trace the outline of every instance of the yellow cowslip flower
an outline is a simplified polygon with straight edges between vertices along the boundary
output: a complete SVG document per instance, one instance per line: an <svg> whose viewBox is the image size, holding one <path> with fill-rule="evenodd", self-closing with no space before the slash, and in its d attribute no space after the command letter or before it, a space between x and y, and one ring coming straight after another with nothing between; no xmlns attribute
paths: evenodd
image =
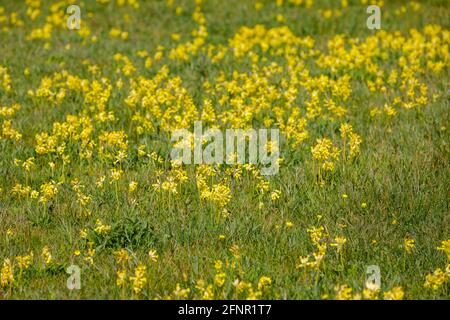
<svg viewBox="0 0 450 320"><path fill-rule="evenodd" d="M402 300L404 296L404 292L402 288L403 287L395 287L390 290L385 292L384 291L383 297L384 295L384 300Z"/></svg>
<svg viewBox="0 0 450 320"><path fill-rule="evenodd" d="M319 243L319 242L325 235L325 228L322 226L318 227L312 227L307 229L308 234L309 233L311 241L315 245Z"/></svg>
<svg viewBox="0 0 450 320"><path fill-rule="evenodd" d="M98 188L102 188L105 180L106 180L106 177L105 176L101 176L96 182L97 183L95 183Z"/></svg>
<svg viewBox="0 0 450 320"><path fill-rule="evenodd" d="M184 10L183 9L181 6L177 6L175 10L176 15L179 16L183 13Z"/></svg>
<svg viewBox="0 0 450 320"><path fill-rule="evenodd" d="M405 250L407 253L411 253L413 248L415 247L415 243L414 239L409 238L405 238L404 241L404 246Z"/></svg>
<svg viewBox="0 0 450 320"><path fill-rule="evenodd" d="M40 186L40 193L41 197L39 198L39 202L46 203L50 200L54 198L58 193L57 183L53 181L51 181Z"/></svg>
<svg viewBox="0 0 450 320"><path fill-rule="evenodd" d="M213 285L209 284L205 289L202 294L201 299L206 300L213 300L214 298L214 290Z"/></svg>
<svg viewBox="0 0 450 320"><path fill-rule="evenodd" d="M121 178L123 174L123 170L119 169L112 168L110 172L111 181L110 183L117 181Z"/></svg>
<svg viewBox="0 0 450 320"><path fill-rule="evenodd" d="M109 33L109 36L113 38L120 38L122 34L122 31L118 28L112 28Z"/></svg>
<svg viewBox="0 0 450 320"><path fill-rule="evenodd" d="M327 137L322 139L317 139L315 147L311 147L311 152L314 160L328 164L323 168L329 170L333 168L332 164L334 160L338 159L339 151L337 148L333 146L332 142Z"/></svg>
<svg viewBox="0 0 450 320"><path fill-rule="evenodd" d="M230 251L234 257L238 260L240 259L241 255L239 246L235 244L233 244L230 249Z"/></svg>
<svg viewBox="0 0 450 320"><path fill-rule="evenodd" d="M52 255L48 246L44 246L42 250L42 251L41 255L44 261L44 264L47 266L51 264L52 262Z"/></svg>
<svg viewBox="0 0 450 320"><path fill-rule="evenodd" d="M138 183L134 181L133 181L129 183L129 192L131 193L135 192L138 186Z"/></svg>
<svg viewBox="0 0 450 320"><path fill-rule="evenodd" d="M149 53L145 50L139 50L141 51L137 51L136 54L137 56L141 58L145 58L148 57Z"/></svg>
<svg viewBox="0 0 450 320"><path fill-rule="evenodd" d="M374 108L370 110L370 116L373 117L374 117L382 113L380 109L376 108Z"/></svg>
<svg viewBox="0 0 450 320"><path fill-rule="evenodd" d="M182 288L181 287L179 283L178 284L177 282L176 287L173 293L174 297L178 300L187 299L191 291L189 288L184 289Z"/></svg>
<svg viewBox="0 0 450 320"><path fill-rule="evenodd" d="M343 285L335 287L336 296L336 300L352 300L353 298L352 291L353 291L351 287L350 287L346 284Z"/></svg>
<svg viewBox="0 0 450 320"><path fill-rule="evenodd" d="M86 206L88 204L92 201L92 197L84 194L80 192L78 192L77 195L77 203L78 203L82 206Z"/></svg>
<svg viewBox="0 0 450 320"><path fill-rule="evenodd" d="M139 157L142 157L146 155L147 154L145 148L146 150L146 146L142 144L138 146L137 152Z"/></svg>
<svg viewBox="0 0 450 320"><path fill-rule="evenodd" d="M448 240L442 241L442 243L441 247L439 247L436 249L443 251L444 251L444 252L447 256L447 257L450 262L450 239Z"/></svg>
<svg viewBox="0 0 450 320"><path fill-rule="evenodd" d="M122 248L122 249L117 250L113 252L114 257L115 256L117 263L122 264L128 262L130 257L129 254L127 250Z"/></svg>
<svg viewBox="0 0 450 320"><path fill-rule="evenodd" d="M426 278L424 285L425 288L430 288L434 290L438 290L443 284L449 280L450 276L450 274L446 272L442 271L443 270L439 268L435 270L434 271L434 272L427 275Z"/></svg>
<svg viewBox="0 0 450 320"><path fill-rule="evenodd" d="M325 161L322 165L322 169L325 171L333 171L335 166L334 167L334 163L330 161Z"/></svg>
<svg viewBox="0 0 450 320"><path fill-rule="evenodd" d="M3 287L10 286L14 285L15 280L14 277L14 266L10 259L6 258L3 263L3 266L0 271L0 287Z"/></svg>
<svg viewBox="0 0 450 320"><path fill-rule="evenodd" d="M87 239L88 237L88 232L86 228L82 229L80 231L80 237L83 239Z"/></svg>
<svg viewBox="0 0 450 320"><path fill-rule="evenodd" d="M24 186L19 183L16 183L12 189L11 188L11 192L13 195L20 196L27 196L32 191L30 187L28 186Z"/></svg>
<svg viewBox="0 0 450 320"><path fill-rule="evenodd" d="M37 199L39 197L40 193L38 191L34 190L32 190L30 194L30 198L33 199Z"/></svg>
<svg viewBox="0 0 450 320"><path fill-rule="evenodd" d="M4 120L2 127L1 133L5 138L13 140L18 141L22 139L22 134L13 128L12 127L12 121L10 120Z"/></svg>
<svg viewBox="0 0 450 320"><path fill-rule="evenodd" d="M279 190L274 190L270 195L271 201L275 201L279 199L280 199L281 191Z"/></svg>
<svg viewBox="0 0 450 320"><path fill-rule="evenodd" d="M129 278L133 286L133 290L136 295L140 294L144 288L147 282L146 273L147 267L141 264L135 268L135 272L134 275Z"/></svg>
<svg viewBox="0 0 450 320"><path fill-rule="evenodd" d="M12 228L7 228L6 233L7 236L10 237L14 236L14 229Z"/></svg>
<svg viewBox="0 0 450 320"><path fill-rule="evenodd" d="M12 90L11 83L11 78L7 68L3 67L0 64L0 89L2 89L6 92L10 92Z"/></svg>
<svg viewBox="0 0 450 320"><path fill-rule="evenodd" d="M118 270L116 274L117 275L116 284L116 285L120 287L124 286L126 282L127 272L126 270Z"/></svg>
<svg viewBox="0 0 450 320"><path fill-rule="evenodd" d="M340 127L340 132L342 137L346 137L347 136L351 133L353 132L353 128L350 124L346 123L342 123Z"/></svg>
<svg viewBox="0 0 450 320"><path fill-rule="evenodd" d="M385 105L384 108L385 113L390 117L394 117L397 113L397 111L392 107L388 105Z"/></svg>
<svg viewBox="0 0 450 320"><path fill-rule="evenodd" d="M233 283L233 285L235 288L238 295L242 293L251 289L252 287L253 286L249 283L245 281L242 281L238 279L236 279Z"/></svg>
<svg viewBox="0 0 450 320"><path fill-rule="evenodd" d="M145 61L145 68L147 69L151 68L153 64L153 60L149 57L147 57Z"/></svg>
<svg viewBox="0 0 450 320"><path fill-rule="evenodd" d="M16 103L9 107L5 107L7 106L1 107L0 105L0 116L7 118L9 118L13 116L17 111L21 109L21 105ZM16 162L16 159L15 160Z"/></svg>
<svg viewBox="0 0 450 320"><path fill-rule="evenodd" d="M149 260L152 262L157 262L157 261L159 257L157 253L157 251L152 249L148 252Z"/></svg>
<svg viewBox="0 0 450 320"><path fill-rule="evenodd" d="M216 260L214 266L215 270L218 271L222 270L222 265L223 265L221 260Z"/></svg>
<svg viewBox="0 0 450 320"><path fill-rule="evenodd" d="M277 22L282 23L284 23L286 21L285 17L281 14L277 14L276 17Z"/></svg>
<svg viewBox="0 0 450 320"><path fill-rule="evenodd" d="M223 184L216 184L211 188L205 187L201 190L200 194L200 198L203 200L207 200L211 201L215 203L220 207L224 207L231 199L231 191L229 187Z"/></svg>
<svg viewBox="0 0 450 320"><path fill-rule="evenodd" d="M352 132L352 133L349 134L349 148L350 146L349 158L354 158L360 151L360 145L362 142L362 141L361 137L357 134Z"/></svg>
<svg viewBox="0 0 450 320"><path fill-rule="evenodd" d="M96 222L94 230L97 234L105 234L111 231L111 227L112 226L103 224L103 222L99 219L97 219Z"/></svg>
<svg viewBox="0 0 450 320"><path fill-rule="evenodd" d="M334 242L335 243L331 243L330 246L336 247L337 251L340 252L342 250L343 246L347 241L347 239L343 237L337 236L339 237L335 237Z"/></svg>
<svg viewBox="0 0 450 320"><path fill-rule="evenodd" d="M29 252L31 253L28 255L22 256L18 256L17 255L16 260L21 270L25 270L29 268L33 260L33 252Z"/></svg>
<svg viewBox="0 0 450 320"><path fill-rule="evenodd" d="M363 291L363 298L367 300L377 300L379 295L380 289L378 288L364 288Z"/></svg>
<svg viewBox="0 0 450 320"><path fill-rule="evenodd" d="M179 41L181 39L181 35L178 33L172 33L171 35L171 39L175 41Z"/></svg>
<svg viewBox="0 0 450 320"><path fill-rule="evenodd" d="M92 265L94 265L94 257L96 253L96 249L94 249L94 243L90 241L88 243L88 248L85 255L84 260L88 263Z"/></svg>
<svg viewBox="0 0 450 320"><path fill-rule="evenodd" d="M271 286L272 282L272 280L271 278L266 276L261 276L258 282L258 291L264 292L263 291L268 288L267 287Z"/></svg>
<svg viewBox="0 0 450 320"><path fill-rule="evenodd" d="M223 287L224 284L226 279L226 274L224 272L220 272L215 275L214 282L219 288Z"/></svg>

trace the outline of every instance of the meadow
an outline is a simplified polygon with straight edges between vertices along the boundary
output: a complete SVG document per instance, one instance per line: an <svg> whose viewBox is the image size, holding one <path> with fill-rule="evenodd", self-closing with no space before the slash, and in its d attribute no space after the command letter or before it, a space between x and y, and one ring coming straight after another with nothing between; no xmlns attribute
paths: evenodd
<svg viewBox="0 0 450 320"><path fill-rule="evenodd" d="M450 7L447 0L410 1L348 0L100 0L90 1L0 0L0 299L450 299L450 134L449 84ZM259 164L181 164L171 159L171 133L178 129L193 130L195 121L202 121L204 127L220 129L279 128L279 172L265 177ZM370 3L381 8L381 29L370 30L366 24ZM71 30L67 25L69 4L80 6L80 28Z"/></svg>

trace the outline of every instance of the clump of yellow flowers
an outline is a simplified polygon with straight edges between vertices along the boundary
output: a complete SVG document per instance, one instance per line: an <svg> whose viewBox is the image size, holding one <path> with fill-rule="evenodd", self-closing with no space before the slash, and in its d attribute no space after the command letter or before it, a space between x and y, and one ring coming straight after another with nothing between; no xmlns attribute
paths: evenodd
<svg viewBox="0 0 450 320"><path fill-rule="evenodd" d="M442 242L441 246L436 249L444 252L447 256L447 265L444 271L440 268L435 269L432 273L426 275L424 286L426 288L430 288L434 290L437 290L441 288L443 284L444 284L450 280L450 239Z"/></svg>

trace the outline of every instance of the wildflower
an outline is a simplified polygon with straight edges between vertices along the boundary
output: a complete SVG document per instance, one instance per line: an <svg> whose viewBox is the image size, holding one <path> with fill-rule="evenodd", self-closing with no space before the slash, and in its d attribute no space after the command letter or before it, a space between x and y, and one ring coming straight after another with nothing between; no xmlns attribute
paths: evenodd
<svg viewBox="0 0 450 320"><path fill-rule="evenodd" d="M146 273L146 266L145 266L141 264L135 268L135 272L134 275L129 278L133 286L133 290L135 294L140 294L142 291L147 282Z"/></svg>
<svg viewBox="0 0 450 320"><path fill-rule="evenodd" d="M22 163L22 167L28 172L32 169L31 168L35 166L34 160L36 159L33 157L31 157L29 158L25 161Z"/></svg>
<svg viewBox="0 0 450 320"><path fill-rule="evenodd" d="M442 244L440 248L439 246L437 249L443 251L444 251L444 252L447 256L447 257L450 262L450 238L449 240L443 241L442 240Z"/></svg>
<svg viewBox="0 0 450 320"><path fill-rule="evenodd" d="M286 221L285 226L286 224L286 228L290 229L295 225L290 221Z"/></svg>
<svg viewBox="0 0 450 320"><path fill-rule="evenodd" d="M46 203L57 195L58 191L57 184L53 181L50 182L45 184L44 184L41 186L40 191L41 196L39 200L39 202Z"/></svg>
<svg viewBox="0 0 450 320"><path fill-rule="evenodd" d="M48 266L52 263L53 259L52 260L52 255L48 246L44 246L42 250L41 256L42 256L45 265Z"/></svg>
<svg viewBox="0 0 450 320"><path fill-rule="evenodd" d="M83 239L87 239L88 235L87 229L85 228L83 229L81 229L80 232L80 237Z"/></svg>
<svg viewBox="0 0 450 320"><path fill-rule="evenodd" d="M176 287L173 293L176 299L179 300L183 299L187 299L191 291L189 288L184 289L182 288L181 287L179 283L178 284L177 282Z"/></svg>
<svg viewBox="0 0 450 320"><path fill-rule="evenodd" d="M123 173L123 170L117 169L111 169L110 175L111 177L111 184L114 181L118 181L121 177Z"/></svg>
<svg viewBox="0 0 450 320"><path fill-rule="evenodd" d="M127 271L125 270L118 270L116 274L117 275L116 284L117 286L122 287L126 283Z"/></svg>
<svg viewBox="0 0 450 320"><path fill-rule="evenodd" d="M94 257L96 253L96 251L94 248L94 243L91 241L89 241L88 244L88 248L86 254L86 255L84 258L84 260L88 263L92 265L94 265Z"/></svg>
<svg viewBox="0 0 450 320"><path fill-rule="evenodd" d="M326 138L322 138L324 139L318 139L315 146L311 148L311 151L314 159L321 161L324 161L331 158L335 159L337 158L338 150L332 146L332 141Z"/></svg>
<svg viewBox="0 0 450 320"><path fill-rule="evenodd" d="M352 288L345 284L345 285L335 287L336 296L336 300L351 300L353 297L352 292Z"/></svg>
<svg viewBox="0 0 450 320"><path fill-rule="evenodd" d="M225 282L226 278L226 274L224 272L220 272L215 275L214 281L215 283L219 288L223 286Z"/></svg>
<svg viewBox="0 0 450 320"><path fill-rule="evenodd" d="M380 293L380 288L376 287L367 287L363 289L363 298L369 300L374 300L378 299L379 291Z"/></svg>
<svg viewBox="0 0 450 320"><path fill-rule="evenodd" d="M384 300L402 300L404 296L404 292L402 288L403 287L395 287L390 290L385 292L384 293Z"/></svg>
<svg viewBox="0 0 450 320"><path fill-rule="evenodd" d="M343 246L347 241L347 239L339 236L334 239L334 243L330 244L332 246L336 247L338 252L340 252L342 250Z"/></svg>
<svg viewBox="0 0 450 320"><path fill-rule="evenodd" d="M261 291L265 290L266 288L272 284L272 281L270 277L263 276L259 279L258 284L258 290Z"/></svg>
<svg viewBox="0 0 450 320"><path fill-rule="evenodd" d="M405 250L407 253L411 253L413 248L415 247L415 243L414 239L409 238L405 238L404 241L404 246Z"/></svg>
<svg viewBox="0 0 450 320"><path fill-rule="evenodd" d="M96 222L96 228L95 226L94 231L98 234L104 234L108 233L111 229L111 227L112 226L103 224L103 222L99 219L97 219Z"/></svg>
<svg viewBox="0 0 450 320"><path fill-rule="evenodd" d="M14 285L15 280L14 277L14 267L10 260L11 259L6 258L3 263L3 266L0 271L0 286L3 287L10 286Z"/></svg>
<svg viewBox="0 0 450 320"><path fill-rule="evenodd" d="M104 176L102 176L97 180L96 185L97 187L102 188L105 180L106 180L106 177Z"/></svg>
<svg viewBox="0 0 450 320"><path fill-rule="evenodd" d="M33 253L32 251L29 255L21 256L17 256L16 259L20 269L23 270L25 270L29 268L32 262L33 258Z"/></svg>
<svg viewBox="0 0 450 320"><path fill-rule="evenodd" d="M430 288L434 290L438 290L449 278L449 274L443 271L439 268L434 271L434 272L427 275L426 278L424 285L425 288Z"/></svg>
<svg viewBox="0 0 450 320"><path fill-rule="evenodd" d="M360 144L362 143L362 139L361 138L358 134L354 133L350 133L349 140L349 148L350 146L349 158L354 158L360 151Z"/></svg>
<svg viewBox="0 0 450 320"><path fill-rule="evenodd" d="M272 201L276 201L276 200L280 199L281 191L277 190L273 191L270 195L270 197Z"/></svg>
<svg viewBox="0 0 450 320"><path fill-rule="evenodd" d="M14 234L14 230L12 228L8 228L6 232L6 234L8 237L12 237Z"/></svg>
<svg viewBox="0 0 450 320"><path fill-rule="evenodd" d="M139 183L132 181L134 182L130 182L129 187L129 192L132 193L136 191L138 184Z"/></svg>
<svg viewBox="0 0 450 320"><path fill-rule="evenodd" d="M154 262L158 262L157 261L159 257L156 250L150 250L148 253L148 254L150 261Z"/></svg>
<svg viewBox="0 0 450 320"><path fill-rule="evenodd" d="M123 264L129 261L130 257L128 252L127 250L122 248L122 249L117 250L113 252L114 255L118 264Z"/></svg>
<svg viewBox="0 0 450 320"><path fill-rule="evenodd" d="M240 259L241 253L240 254L240 249L238 245L235 244L231 246L230 251L236 259Z"/></svg>

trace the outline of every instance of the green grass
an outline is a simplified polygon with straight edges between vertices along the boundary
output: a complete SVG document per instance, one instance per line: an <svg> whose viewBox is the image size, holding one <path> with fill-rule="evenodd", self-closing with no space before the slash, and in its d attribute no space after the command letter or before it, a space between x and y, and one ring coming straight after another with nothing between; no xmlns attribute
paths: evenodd
<svg viewBox="0 0 450 320"><path fill-rule="evenodd" d="M26 25L0 33L0 66L7 67L12 79L12 91L8 93L0 88L0 107L18 103L23 107L11 117L13 127L23 135L19 142L0 136L0 268L5 259L34 253L32 265L21 273L16 265L14 285L0 286L0 299L148 299L172 297L177 283L191 291L187 298L202 298L195 281L202 279L213 286L214 298L236 298L233 282L237 278L250 282L255 288L261 276L269 276L273 283L261 297L271 299L306 299L335 298L335 286L348 284L356 294L363 291L368 265L378 265L381 269L381 292L401 286L407 299L449 299L450 280L436 290L424 288L425 276L437 268L445 269L448 263L445 253L437 250L442 241L450 239L449 84L448 40L450 9L444 0L421 1L421 10L394 16L395 10L410 1L388 1L382 9L382 29L389 33L398 31L407 38L412 27L421 32L426 25L440 25L447 33L447 61L442 73L436 74L427 69L416 77L432 92L441 95L435 100L409 110L397 106L397 116L390 118L384 114L371 118L370 110L391 102L393 96L403 94L400 88L389 88L386 95L368 90L366 84L374 75L359 69L333 71L316 66L312 57L304 61L312 76L327 75L333 80L350 73L352 92L347 102L335 98L349 110L344 117L331 119L323 116L308 120L309 137L297 147L282 137L281 154L285 160L278 174L268 178L272 190L281 190L281 198L274 203L265 195L263 209L259 208L260 198L256 189L257 180L246 172L240 180L229 179L232 198L226 207L231 216L223 218L217 205L200 199L193 166L187 166L189 181L178 188L179 194L157 193L152 186L156 181L156 169L169 170L170 135L160 129L137 136L132 118L134 110L123 102L130 92L129 77L115 71L120 64L112 59L116 52L128 56L137 69L133 77L153 78L164 64L170 68L170 77L178 76L200 112L205 98L210 97L217 112L231 106L220 106L214 93L207 93L201 84L207 80L214 84L222 71L229 80L233 72L252 73L250 58L236 59L230 51L220 63L212 63L204 51L185 61L171 61L165 52L161 61L155 61L150 69L144 68L144 59L135 56L138 50L147 50L153 57L159 44L172 49L178 44L169 37L173 32L181 35L180 43L192 40L191 31L198 28L191 15L195 8L195 1L177 0L171 9L164 1L140 1L140 10L87 0L82 8L82 23L86 23L99 42L84 44L81 36L64 28L56 28L48 40L26 40L32 29L44 24L51 1L44 1L41 15L33 22L25 15L26 7L23 3L0 0L7 13L17 12ZM89 72L85 58L113 83L122 78L125 84L122 89L113 88L105 110L114 112L116 120L104 123L94 120L95 138L102 131L125 130L128 142L128 157L121 166L124 171L122 180L99 189L94 183L114 166L96 153L90 161L78 159L78 143L69 142L65 154L71 155L71 163L63 166L56 156L36 154L36 134L51 131L54 122L64 122L68 114L85 114L93 120L96 111L90 112L81 92L68 92L60 106L28 95L28 90L37 90L42 78L63 70L89 81L102 78ZM208 32L207 44L229 46L229 41L242 26L264 25L267 29L286 25L298 37L312 36L317 52L327 52L327 41L337 34L363 40L377 33L366 28L366 7L353 0L338 18L324 19L317 10L340 7L337 1L318 1L309 9L286 3L280 8L272 1L265 1L261 11L254 11L254 1L209 0L202 7ZM328 137L340 147L339 125L344 122L350 123L363 140L360 153L354 160L336 164L334 173L327 175L324 187L319 185L311 148L319 138ZM347 240L340 255L333 247L328 249L319 270L297 269L299 258L316 251L306 230L313 226L324 226L330 237L343 236ZM128 269L131 276L139 261L147 266L147 284L141 294L134 294L130 283L122 289L116 285L117 264L111 252L124 247L133 253ZM17 182L36 190L52 179L61 182L56 196L45 205L28 198L12 196L11 190ZM263 58L256 64L261 67L276 61L284 70L269 80L278 90L283 90L279 79L289 80L286 59L255 48L253 52ZM89 216L82 215L70 182L77 178L85 187L83 193L92 196ZM223 289L214 284L215 260L238 261L236 269L229 267ZM81 290L68 291L66 268L72 264L81 266ZM89 246L79 233L86 228L96 250L93 265L74 255L78 248L84 256ZM401 50L390 50L387 60L373 59L388 74L397 65ZM165 158L162 166L149 159L137 159L136 148L145 143L147 152L155 151ZM309 94L302 87L295 103L304 117ZM14 164L14 159L24 160L35 156L35 166L29 173ZM129 40L110 39L109 32L113 26L129 32ZM93 232L97 218L111 227L111 231L101 236ZM41 255L43 246L48 246L53 256L51 265L44 265ZM413 238L416 244L411 253L405 253L404 238ZM148 251L154 249L159 254L158 262L149 262ZM127 190L130 181L138 182L139 187L132 196ZM263 111L273 117L275 104L284 103L281 98ZM255 113L252 123L261 127L263 115ZM229 249L234 245L240 246L240 259L236 258ZM185 9L180 16L174 14L177 4ZM227 175L222 172L211 181L219 182ZM277 23L276 14L282 14L287 21ZM55 170L50 169L48 161L56 161ZM30 68L30 76L24 76L24 67ZM220 122L219 126L224 130L228 123ZM294 223L292 229L285 226L288 221ZM7 118L0 115L0 125Z"/></svg>

